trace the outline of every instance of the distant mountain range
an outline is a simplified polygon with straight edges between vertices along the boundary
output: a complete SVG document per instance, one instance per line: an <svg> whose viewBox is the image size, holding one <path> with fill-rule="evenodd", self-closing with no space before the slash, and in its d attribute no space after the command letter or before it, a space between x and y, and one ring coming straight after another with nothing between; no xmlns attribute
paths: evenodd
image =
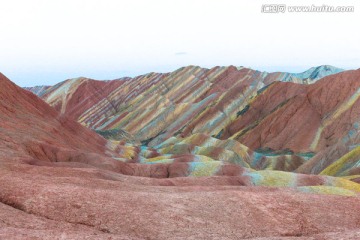
<svg viewBox="0 0 360 240"><path fill-rule="evenodd" d="M301 82L306 83L310 83L314 82L319 79L326 76L344 71L344 69L343 69L328 65L321 65L323 66L313 67L301 73L292 73L280 72L276 72L274 73L284 75L281 77L281 81L287 81L301 83ZM25 87L25 89L29 90L36 94L36 95L41 96L46 93L47 90L53 86L35 86L33 87ZM131 79L129 78L122 78L118 80L127 79ZM239 70L243 67L238 67ZM267 75L269 73L263 72Z"/></svg>
<svg viewBox="0 0 360 240"><path fill-rule="evenodd" d="M360 120L360 112L354 110L358 105L358 71L347 71L331 66L326 65L312 68L302 73L262 72L242 67L216 67L209 69L193 66L184 67L170 73L151 73L133 78L127 78L110 81L98 81L86 78L69 79L54 86L28 88L68 118L72 118L83 125L95 130L105 137L147 147L145 151L156 152L156 156L164 154L198 154L214 158L209 152L215 150L192 148L198 145L189 139L210 138L210 142L235 140L243 145L246 153L238 154L242 156L241 166L250 166L256 169L271 169L291 171L297 170L306 173L319 173L337 159L328 156L325 160L321 157L322 165L321 169L314 170L315 166L309 167L308 159L319 158L318 153L338 144L339 139L346 139ZM140 153L133 157L133 161L144 161L142 155L148 153ZM221 148L214 143L206 147ZM235 151L225 148L226 151ZM302 166L306 163L307 168Z"/></svg>
<svg viewBox="0 0 360 240"><path fill-rule="evenodd" d="M321 78L344 71L344 69L338 68L328 65L321 65L323 66L313 67L301 73L292 73L293 76L304 80L310 83L314 83L313 82L318 80Z"/></svg>
<svg viewBox="0 0 360 240"><path fill-rule="evenodd" d="M277 72L273 73L261 72L241 67L217 67L210 69L206 69L195 66L181 68L171 73L151 73L133 78L127 78L111 81L97 81L85 78L70 79L53 86L41 86L27 89L35 93L56 109L67 116L73 118L88 127L101 131L120 129L134 135L134 138L153 146L157 145L175 135L187 136L191 133L203 133L223 138L230 137L235 134L233 125L245 116L239 119L252 105L257 104L257 99L270 86L274 84L279 88L288 89L288 85L274 83L278 81L307 84L314 83L322 77L344 71L341 69L326 65L312 68L302 73L297 74ZM288 148L297 151L315 151L310 146L304 147L294 142L297 147L285 145L274 146L274 139L269 140L273 144L263 143L251 144L242 139L246 145L250 144L254 148L271 148L277 150ZM277 100L275 98L261 104L265 106L274 104ZM305 86L293 86L298 91L310 88ZM278 105L289 100L290 96L286 96ZM250 121L258 120L256 117Z"/></svg>

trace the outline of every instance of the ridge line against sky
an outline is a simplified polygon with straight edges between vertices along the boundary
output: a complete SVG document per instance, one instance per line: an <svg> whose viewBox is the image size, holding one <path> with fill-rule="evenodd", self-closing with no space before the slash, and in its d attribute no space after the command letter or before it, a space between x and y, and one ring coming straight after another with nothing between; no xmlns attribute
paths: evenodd
<svg viewBox="0 0 360 240"><path fill-rule="evenodd" d="M257 0L253 1L231 0L217 1L213 0L133 1L117 1L113 0L101 1L92 0L58 1L32 0L6 0L0 2L2 13L0 17L0 27L2 34L0 41L0 71L21 86L52 85L65 79L81 76L97 79L113 79L125 76L131 77L149 72L169 72L184 66L193 65L210 68L214 66L243 65L262 71L302 72L312 67L326 64L345 69L358 69L360 65L360 34L357 30L360 19L360 2L354 0L348 1L320 0L286 1L286 5L319 5L326 4L334 6L355 6L355 13L290 13L268 14L261 13L262 5L272 2Z"/></svg>
<svg viewBox="0 0 360 240"><path fill-rule="evenodd" d="M51 85L41 85L23 86L21 87L29 88L33 87L48 86L53 86L64 81L75 79L80 79L82 78L89 79L97 81L107 81L118 80L128 78L133 78L141 76L144 76L148 74L155 73L163 74L170 73L174 72L182 68L187 67L192 67L190 66L206 69L210 69L216 67L228 67L232 66L238 68L244 68L251 69L257 71L264 72L262 73L268 72L266 73L282 72L291 74L295 75L304 73L311 70L312 68L316 68L326 66L333 68L333 70L335 69L343 71L352 70L357 70L355 69L346 69L338 68L338 67L325 64L318 66L313 66L307 69L305 69L299 72L295 72L275 71L263 71L249 67L245 66L236 66L232 65L226 66L220 66L204 67L196 65L192 65L184 66L168 71L159 72L153 71L138 74L131 76L120 76L110 79L98 79L85 76L80 76L72 77L65 79L62 80Z"/></svg>

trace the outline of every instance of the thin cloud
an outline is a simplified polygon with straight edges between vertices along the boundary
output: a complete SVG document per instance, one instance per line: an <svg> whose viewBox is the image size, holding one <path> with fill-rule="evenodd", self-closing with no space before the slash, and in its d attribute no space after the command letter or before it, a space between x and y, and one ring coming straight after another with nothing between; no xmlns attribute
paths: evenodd
<svg viewBox="0 0 360 240"><path fill-rule="evenodd" d="M174 54L178 56L181 55L185 55L189 53L186 52L178 52Z"/></svg>

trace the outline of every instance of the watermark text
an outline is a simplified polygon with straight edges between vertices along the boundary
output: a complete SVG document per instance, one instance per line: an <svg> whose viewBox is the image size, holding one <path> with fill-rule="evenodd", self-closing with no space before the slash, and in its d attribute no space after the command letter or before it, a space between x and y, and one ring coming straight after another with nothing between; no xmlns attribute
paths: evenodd
<svg viewBox="0 0 360 240"><path fill-rule="evenodd" d="M354 6L341 6L319 5L293 6L288 6L285 4L265 4L261 6L261 12L264 13L283 13L287 12L292 13L301 13L305 12L310 13L346 13L353 12L355 11Z"/></svg>

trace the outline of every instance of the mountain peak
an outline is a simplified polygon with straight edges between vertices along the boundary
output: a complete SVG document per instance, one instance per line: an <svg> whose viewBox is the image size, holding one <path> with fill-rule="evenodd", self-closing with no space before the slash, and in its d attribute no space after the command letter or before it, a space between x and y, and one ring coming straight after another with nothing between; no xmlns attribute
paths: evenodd
<svg viewBox="0 0 360 240"><path fill-rule="evenodd" d="M308 80L311 83L316 81L319 80L319 79L329 75L339 73L344 71L344 69L339 68L329 65L319 65L321 66L313 67L303 72L299 73L293 73L292 75L296 77L300 78L304 80Z"/></svg>

